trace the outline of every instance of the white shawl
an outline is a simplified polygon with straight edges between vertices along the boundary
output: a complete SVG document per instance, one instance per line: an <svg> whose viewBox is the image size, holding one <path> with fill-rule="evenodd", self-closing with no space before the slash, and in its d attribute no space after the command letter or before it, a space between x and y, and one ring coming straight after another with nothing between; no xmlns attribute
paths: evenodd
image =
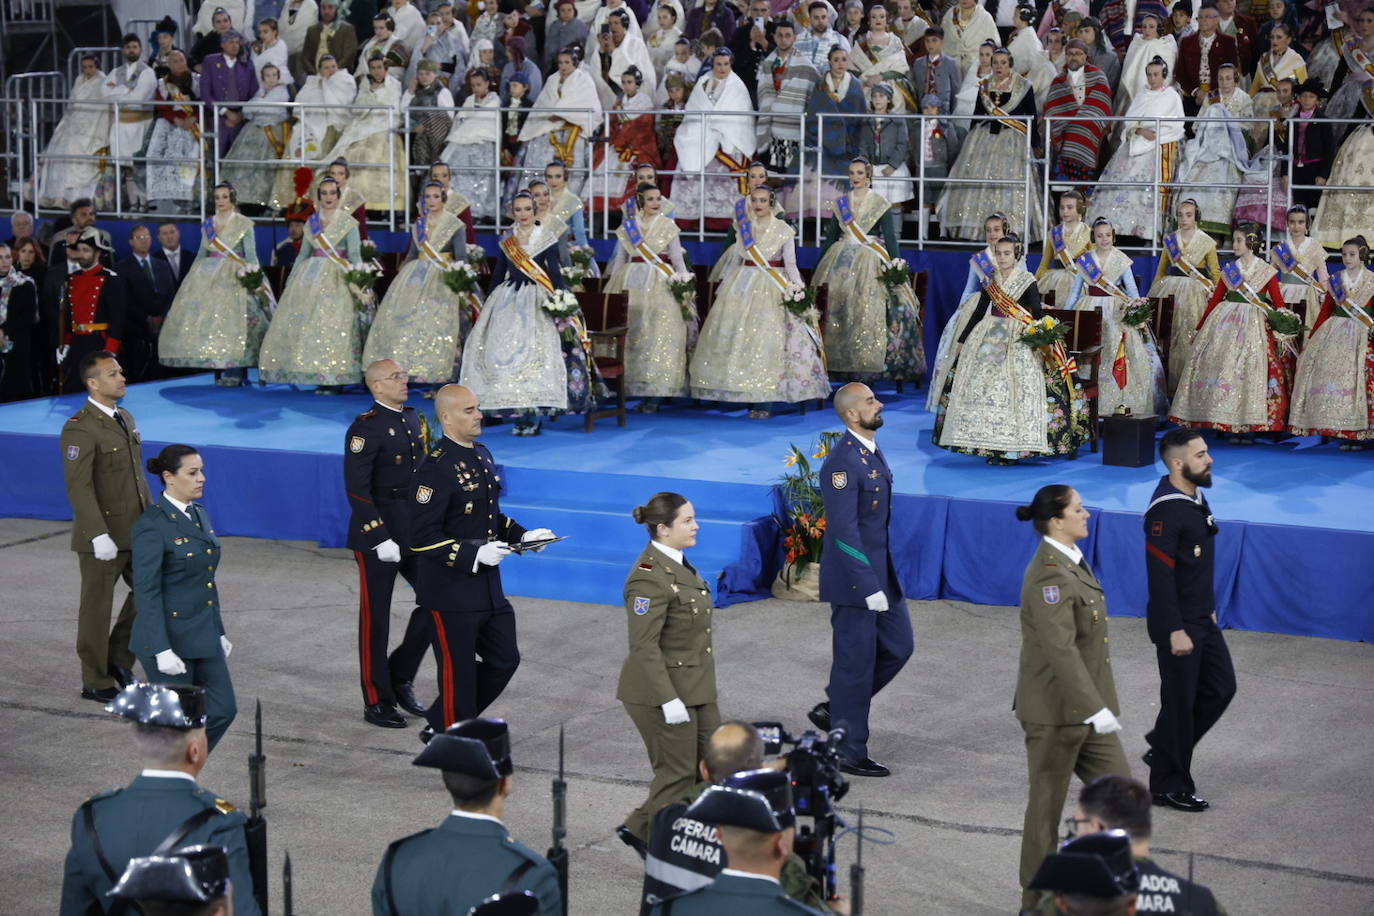
<svg viewBox="0 0 1374 916"><path fill-rule="evenodd" d="M320 158L324 152L322 145L329 127L342 131L349 123L350 113L347 108L311 109L309 104L348 105L353 103L357 94L357 84L349 73L341 69L326 81L319 74L308 77L295 100L303 106L295 110L299 123L292 135L293 156L298 156L303 144L308 158Z"/></svg>
<svg viewBox="0 0 1374 916"><path fill-rule="evenodd" d="M1178 51L1177 42L1173 35L1152 39L1144 39L1138 32L1131 42L1122 68L1116 93L1114 109L1117 114L1126 111L1132 98L1148 88L1145 70L1147 64L1157 55L1167 64L1171 82Z"/></svg>
<svg viewBox="0 0 1374 916"><path fill-rule="evenodd" d="M579 68L565 79L556 71L547 78L519 135L520 141L527 141L561 128L566 123L580 127L584 137L589 138L601 125L603 107L596 87L587 69Z"/></svg>
<svg viewBox="0 0 1374 916"><path fill-rule="evenodd" d="M388 76L379 87L373 87L369 80L364 80L354 101L356 106L386 106L386 109L357 110L336 144L336 149L345 150L351 145L376 134L399 130L401 123L395 115L400 109L402 88L396 77Z"/></svg>
<svg viewBox="0 0 1374 916"><path fill-rule="evenodd" d="M1012 52L1015 71L1032 82L1038 111L1043 108L1050 85L1058 74L1039 38L1032 27L1026 27L1014 33L1008 48Z"/></svg>
<svg viewBox="0 0 1374 916"><path fill-rule="evenodd" d="M1173 86L1167 85L1159 90L1143 90L1132 99L1126 117L1140 120L1125 122L1125 130L1130 131L1137 127L1155 129L1156 124L1152 119L1156 117L1183 119L1182 97ZM1128 143L1128 154L1133 157L1147 154L1152 156L1157 145L1178 141L1183 138L1184 126L1181 120L1170 122L1163 122L1158 125L1158 137L1151 141L1131 131Z"/></svg>
<svg viewBox="0 0 1374 916"><path fill-rule="evenodd" d="M283 6L278 18L280 39L285 42L290 53L297 54L301 52L306 35L310 27L318 23L318 6L316 0L303 0L296 12L294 20L289 19L289 0Z"/></svg>
<svg viewBox="0 0 1374 916"><path fill-rule="evenodd" d="M686 172L700 172L714 157L719 149L736 160L751 155L756 147L755 118L751 115L718 115L710 118L687 115L677 130L673 141L679 158L679 169ZM753 106L748 91L741 79L733 73L720 85L714 102L708 95L708 87L717 82L712 76L705 76L695 84L686 106L686 112L720 112L753 111Z"/></svg>
<svg viewBox="0 0 1374 916"><path fill-rule="evenodd" d="M470 94L459 108L453 120L452 127L447 138L447 145L495 144L499 136L499 115L500 99L497 91L489 91L483 100L478 103L475 94Z"/></svg>
<svg viewBox="0 0 1374 916"><path fill-rule="evenodd" d="M594 43L594 39L599 33L601 25L605 23L613 10L607 5L603 5L595 14L589 27L589 44ZM633 35L642 39L643 35L641 26L634 11L622 2L617 9L624 10L628 17L629 23L627 30L627 35ZM685 21L679 18L679 23Z"/></svg>
<svg viewBox="0 0 1374 916"><path fill-rule="evenodd" d="M643 76L642 90L653 97L657 83L655 68L648 49L642 39L635 35L627 33L619 46L612 53L610 71L611 84L607 85L598 68L596 73L598 95L603 109L608 109L622 90L620 77L630 65L638 66ZM609 89L609 100L605 91Z"/></svg>

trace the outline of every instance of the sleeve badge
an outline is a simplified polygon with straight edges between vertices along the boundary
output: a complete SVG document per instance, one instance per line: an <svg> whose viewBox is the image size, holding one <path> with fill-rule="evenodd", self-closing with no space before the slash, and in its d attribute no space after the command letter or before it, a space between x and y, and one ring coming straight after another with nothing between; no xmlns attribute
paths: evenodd
<svg viewBox="0 0 1374 916"><path fill-rule="evenodd" d="M80 447L76 445L67 446L66 455L67 460L72 461L77 460L80 454Z"/></svg>
<svg viewBox="0 0 1374 916"><path fill-rule="evenodd" d="M352 453L359 453L363 450L365 442L363 437L359 436L355 436L350 438L349 449Z"/></svg>
<svg viewBox="0 0 1374 916"><path fill-rule="evenodd" d="M428 504L431 500L433 493L432 487L422 486L418 486L416 493L416 501L421 504Z"/></svg>
<svg viewBox="0 0 1374 916"><path fill-rule="evenodd" d="M1061 594L1058 586L1044 586L1042 589L1042 595L1046 604L1052 605L1056 605L1060 602Z"/></svg>
<svg viewBox="0 0 1374 916"><path fill-rule="evenodd" d="M650 606L650 600L646 597L635 597L633 601L633 612L637 615L643 616L648 613Z"/></svg>
<svg viewBox="0 0 1374 916"><path fill-rule="evenodd" d="M1154 521L1151 526L1151 536L1158 537L1163 536L1164 524L1162 521Z"/></svg>
<svg viewBox="0 0 1374 916"><path fill-rule="evenodd" d="M846 488L848 480L848 475L846 471L836 471L831 474L831 485L833 489L840 490Z"/></svg>

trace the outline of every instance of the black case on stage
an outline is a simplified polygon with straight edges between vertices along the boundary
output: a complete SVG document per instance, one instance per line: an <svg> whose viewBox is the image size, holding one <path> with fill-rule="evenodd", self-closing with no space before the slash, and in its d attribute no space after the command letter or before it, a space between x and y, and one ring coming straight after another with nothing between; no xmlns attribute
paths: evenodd
<svg viewBox="0 0 1374 916"><path fill-rule="evenodd" d="M1103 421L1103 465L1141 467L1153 464L1155 460L1155 434L1158 418L1154 415L1129 415L1116 414L1106 416Z"/></svg>

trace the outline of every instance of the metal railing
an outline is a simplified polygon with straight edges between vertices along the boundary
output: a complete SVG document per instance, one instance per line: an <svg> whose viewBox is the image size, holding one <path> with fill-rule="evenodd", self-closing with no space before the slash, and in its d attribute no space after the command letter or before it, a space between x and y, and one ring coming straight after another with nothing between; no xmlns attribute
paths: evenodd
<svg viewBox="0 0 1374 916"><path fill-rule="evenodd" d="M473 108L406 108L255 100L231 103L187 102L179 104L195 110L202 134L202 170L193 205L203 217L210 187L230 168L320 169L344 152L336 138L330 148L305 149L301 119L317 122L332 111L347 110L352 121L362 117L384 118L377 131L393 138L386 162L350 160L350 170L386 171L389 205L372 211L374 224L403 230L415 209L415 190L429 170L429 162L412 162L414 133L424 116L473 114ZM989 114L964 117L975 126L992 121L1026 123L1021 159L996 176L959 177L951 164L946 175L928 176L919 143L908 158L912 181L919 218L924 219L934 182L943 192L960 186L1003 187L1008 203L1024 192L1024 205L1014 217L1024 232L1038 212L1044 228L1056 222L1050 206L1053 191L1084 183L1097 188L1149 186L1155 232L1146 247L1129 250L1158 254L1161 235L1171 215L1161 209L1162 191L1173 193L1189 184L1177 169L1169 181L1159 180L1159 145L1155 143L1153 177L1150 182L1098 180L1087 182L1053 178L1053 152L1049 139L1055 124L1083 120L1074 117L1042 118L1038 137L1030 130L1031 117L1000 118ZM11 76L0 104L8 147L0 155L8 166L10 200L41 214L36 191L43 164L76 158L97 159L141 167L169 165L179 161L147 156L143 150L122 150L119 130L111 130L111 147L89 157L56 156L46 150L56 123L71 110L64 74L56 72ZM848 176L824 172L826 124L845 119L869 120L869 115L836 113L811 115L786 113L802 124L795 166L786 174L773 173L774 184L782 183L800 225L811 224L819 241L827 218L825 184L843 191ZM582 198L597 205L587 229L591 230L599 209L601 237L610 237L613 203L623 197L634 156L624 161L609 139L620 112L602 112L599 132L581 139L569 177L583 186ZM284 109L296 124L282 158L249 159L218 152L219 108ZM534 168L519 161L505 166L500 159L506 108L492 108L479 111L499 124L493 144L494 166L449 159L452 175L492 175L496 194L495 209L484 218L499 231L508 223L509 179L533 177ZM1368 191L1374 204L1374 189L1354 187L1292 185L1295 131L1289 130L1274 160L1284 166L1268 169L1263 182L1267 214L1283 191L1275 185L1286 174L1290 190ZM701 130L700 170L659 169L660 176L697 183L704 193L708 181L739 180L739 172L707 169L713 144ZM710 120L724 117L759 117L758 112L694 112L658 108L630 115ZM909 136L924 137L927 121L949 121L948 117L907 114L890 116ZM154 109L172 102L81 102L83 106L107 105L115 124L121 111ZM1264 127L1271 150L1278 135L1273 119L1228 117L1208 120ZM1106 123L1154 122L1156 133L1169 122L1203 124L1203 119L1133 118L1122 116L1094 119ZM112 215L123 217L137 212L128 208L122 179L116 174ZM708 213L704 205L694 214L696 239L710 238L707 221L733 215ZM929 240L923 230L915 248L968 248L972 240ZM1209 184L1209 188L1256 191L1261 182ZM1324 124L1370 125L1368 119L1323 119ZM1043 160L1034 154L1037 139L1047 153ZM1179 164L1188 141L1181 140ZM846 160L858 150L844 150ZM543 136L529 143L549 142Z"/></svg>
<svg viewBox="0 0 1374 916"><path fill-rule="evenodd" d="M88 55L96 57L97 65L102 72L108 75L112 69L122 64L121 49L117 47L92 47L75 47L68 53L65 72L68 86L74 86L80 77L81 63L82 58Z"/></svg>

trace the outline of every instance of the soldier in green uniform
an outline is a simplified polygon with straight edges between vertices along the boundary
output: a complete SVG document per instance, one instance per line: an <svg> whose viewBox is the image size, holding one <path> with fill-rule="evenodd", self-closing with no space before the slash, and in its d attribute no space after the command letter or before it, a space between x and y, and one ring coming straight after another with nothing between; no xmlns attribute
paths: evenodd
<svg viewBox="0 0 1374 916"><path fill-rule="evenodd" d="M65 861L59 916L91 916L108 912L114 903L106 896L133 858L194 844L222 845L227 853L237 916L258 916L244 832L246 818L232 804L197 785L196 778L207 760L204 694L198 687L132 684L122 690L106 710L133 723L134 737L144 768L127 788L98 794L82 805L72 820L70 848Z"/></svg>
<svg viewBox="0 0 1374 916"><path fill-rule="evenodd" d="M221 846L190 846L166 854L133 858L119 881L107 896L133 905L145 916L232 916L231 883L227 851Z"/></svg>
<svg viewBox="0 0 1374 916"><path fill-rule="evenodd" d="M207 731L209 750L213 750L236 716L236 700L226 661L233 647L225 634L214 573L221 561L221 546L204 508L196 501L202 497L205 480L202 457L190 446L174 443L148 462L148 470L163 482L163 495L138 519L132 534L134 594L139 610L131 635L134 649L150 681L191 683L204 689L208 714Z"/></svg>
<svg viewBox="0 0 1374 916"><path fill-rule="evenodd" d="M462 721L433 736L412 764L439 769L453 802L453 811L438 827L398 840L389 846L374 879L371 896L373 916L412 916L416 914L463 914L493 895L529 890L537 897L542 916L558 916L562 911L556 870L547 860L511 837L501 819L513 785L509 730L503 719L476 719Z"/></svg>
<svg viewBox="0 0 1374 916"><path fill-rule="evenodd" d="M1032 521L1042 540L1024 575L1020 599L1022 643L1013 709L1023 728L1028 760L1029 794L1024 818L1020 865L1023 908L1052 912L1053 901L1030 885L1043 860L1056 849L1056 834L1072 775L1077 774L1084 783L1105 775L1130 775L1118 734L1122 727L1116 716L1119 708L1109 655L1105 596L1076 543L1088 537L1088 514L1077 491L1067 485L1042 486L1030 505L1017 507L1017 518Z"/></svg>
<svg viewBox="0 0 1374 916"><path fill-rule="evenodd" d="M793 916L800 913L820 913L787 896L779 881L784 865L792 855L795 818L790 778L784 770L760 769L738 773L709 788L687 809L688 816L715 826L729 863L709 885L656 903L651 912L652 916Z"/></svg>
<svg viewBox="0 0 1374 916"><path fill-rule="evenodd" d="M700 764L710 735L720 726L712 644L712 599L706 583L686 559L683 551L695 545L698 527L691 502L677 493L660 492L632 513L636 522L645 525L651 539L628 576L623 590L628 622L629 653L621 669L617 694L645 743L653 773L648 799L631 813L617 831L622 840L644 856L653 814L668 804L686 801L700 777Z"/></svg>
<svg viewBox="0 0 1374 916"><path fill-rule="evenodd" d="M82 698L109 703L120 688L131 682L134 657L128 645L135 612L132 590L126 598L112 630L110 624L115 586L121 578L132 588L131 559L131 529L151 500L141 458L141 439L133 416L116 403L127 391L122 370L113 353L103 350L87 354L77 368L89 399L63 426L60 438L66 492L73 511L71 548L78 556L81 580L76 646L82 669Z"/></svg>

